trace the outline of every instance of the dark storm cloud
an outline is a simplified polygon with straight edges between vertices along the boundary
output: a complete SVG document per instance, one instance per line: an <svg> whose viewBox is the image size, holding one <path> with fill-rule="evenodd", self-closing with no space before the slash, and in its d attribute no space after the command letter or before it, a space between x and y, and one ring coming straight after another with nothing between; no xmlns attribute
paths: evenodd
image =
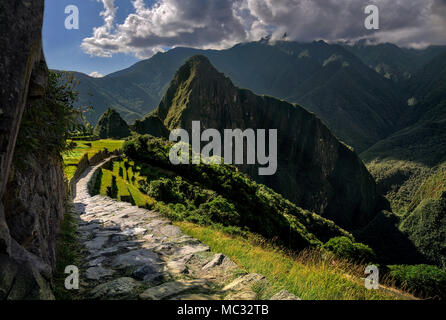
<svg viewBox="0 0 446 320"><path fill-rule="evenodd" d="M368 1L354 0L159 0L149 8L143 0L132 0L134 10L121 25L115 23L116 8L113 0L97 0L103 3L105 9L101 14L104 18L104 25L94 29L92 37L84 39L82 46L85 52L93 55L108 56L118 52L132 53L139 57L148 57L165 47L186 46L205 48L225 48L242 41L256 40L271 33L273 39L281 39L285 32L288 40L309 41L316 39L324 39L329 41L367 39L377 42L392 42L406 46L424 46L430 44L446 43L445 30L446 0L372 0ZM364 28L364 8L372 3L380 9L380 29L371 31Z"/></svg>

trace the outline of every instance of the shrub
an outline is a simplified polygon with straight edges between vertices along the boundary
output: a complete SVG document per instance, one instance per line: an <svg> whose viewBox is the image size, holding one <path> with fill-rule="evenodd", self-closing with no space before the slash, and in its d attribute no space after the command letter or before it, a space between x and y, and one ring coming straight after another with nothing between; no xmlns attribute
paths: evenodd
<svg viewBox="0 0 446 320"><path fill-rule="evenodd" d="M50 71L44 97L40 99L31 100L25 109L20 126L14 157L15 163L25 168L34 161L29 161L29 156L44 156L58 154L74 148L75 144L67 140L72 132L82 128L82 110L75 108L74 105L77 99L77 94L74 90L75 84L73 80L67 78L64 80L61 74Z"/></svg>
<svg viewBox="0 0 446 320"><path fill-rule="evenodd" d="M174 185L172 181L166 178L162 178L158 180L151 181L147 189L147 194L152 197L158 200L158 201L162 201L168 203L182 203L183 201L181 194L178 194L175 190Z"/></svg>
<svg viewBox="0 0 446 320"><path fill-rule="evenodd" d="M425 298L433 298L446 299L446 271L432 265L419 264L421 265L393 265L389 266L390 274L395 280L399 286L401 286L405 289L410 291L419 296Z"/></svg>
<svg viewBox="0 0 446 320"><path fill-rule="evenodd" d="M118 189L116 176L112 176L111 186L107 187L107 191L106 192L107 196L111 197L112 198L117 198L118 193Z"/></svg>
<svg viewBox="0 0 446 320"><path fill-rule="evenodd" d="M226 199L220 196L218 196L209 202L201 204L198 210L199 214L204 216L208 215L213 222L220 223L225 226L234 225L239 225L240 221L240 214L236 211L235 206Z"/></svg>
<svg viewBox="0 0 446 320"><path fill-rule="evenodd" d="M364 263L372 262L376 261L376 256L373 250L368 246L364 244L360 243L354 242L350 239L346 237L342 236L343 237L336 237L331 239L324 244L324 248L332 252L339 257L355 261L366 262Z"/></svg>

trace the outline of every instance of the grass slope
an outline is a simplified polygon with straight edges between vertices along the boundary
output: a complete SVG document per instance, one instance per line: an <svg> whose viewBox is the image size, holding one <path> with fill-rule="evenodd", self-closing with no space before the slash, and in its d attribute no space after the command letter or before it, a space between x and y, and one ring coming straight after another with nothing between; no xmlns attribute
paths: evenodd
<svg viewBox="0 0 446 320"><path fill-rule="evenodd" d="M212 251L222 253L228 256L246 271L263 274L272 283L275 290L285 289L305 300L378 300L413 299L410 295L401 292L382 289L377 290L367 290L361 278L364 267L347 261L335 258L331 259L323 259L317 251L306 250L297 255L270 244L264 238L251 234L247 237L226 234L209 226L200 226L186 222L175 223L186 233L209 245ZM381 279L381 284L387 283L386 279Z"/></svg>
<svg viewBox="0 0 446 320"><path fill-rule="evenodd" d="M99 151L105 149L112 151L122 148L124 141L122 140L102 139L104 140L90 141L76 141L76 146L73 150L66 152L62 155L65 167L64 168L65 175L68 177L66 178L70 180L76 170L77 164L82 157L86 154L90 157L97 153Z"/></svg>

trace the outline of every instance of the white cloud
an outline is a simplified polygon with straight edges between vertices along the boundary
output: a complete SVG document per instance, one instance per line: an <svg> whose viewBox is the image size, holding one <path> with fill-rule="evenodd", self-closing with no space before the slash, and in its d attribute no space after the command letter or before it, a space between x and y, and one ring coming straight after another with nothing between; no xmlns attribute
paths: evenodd
<svg viewBox="0 0 446 320"><path fill-rule="evenodd" d="M407 46L446 43L445 26L446 0L262 0L158 0L150 7L142 0L132 0L133 13L129 14L122 24L116 23L116 13L118 9L113 0L96 0L103 3L104 9L100 14L104 20L104 25L94 28L92 36L83 40L82 48L88 54L110 58L114 53L124 53L133 54L140 58L149 57L165 48L180 46L187 46L199 48L226 48L243 41L257 40L268 34L272 34L273 39L280 39L286 32L288 40L307 41L322 39L330 41L360 39L366 38L375 41L382 42L387 41ZM364 28L364 7L369 4L376 4L380 9L380 31L369 31Z"/></svg>
<svg viewBox="0 0 446 320"><path fill-rule="evenodd" d="M92 72L88 75L91 77L96 78L102 78L103 76L102 74L96 71Z"/></svg>

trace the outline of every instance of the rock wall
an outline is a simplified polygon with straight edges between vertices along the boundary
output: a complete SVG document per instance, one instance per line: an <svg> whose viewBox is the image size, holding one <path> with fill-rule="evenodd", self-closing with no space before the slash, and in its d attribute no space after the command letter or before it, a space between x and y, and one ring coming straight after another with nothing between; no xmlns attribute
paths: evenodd
<svg viewBox="0 0 446 320"><path fill-rule="evenodd" d="M51 288L51 278L55 263L55 237L63 214L65 193L61 160L46 155L33 159L33 164L25 169L14 167L13 158L18 133L23 113L30 99L40 99L44 95L48 70L42 53L41 34L43 18L44 0L23 0L21 1L0 1L0 89L0 207L0 299L54 299Z"/></svg>

